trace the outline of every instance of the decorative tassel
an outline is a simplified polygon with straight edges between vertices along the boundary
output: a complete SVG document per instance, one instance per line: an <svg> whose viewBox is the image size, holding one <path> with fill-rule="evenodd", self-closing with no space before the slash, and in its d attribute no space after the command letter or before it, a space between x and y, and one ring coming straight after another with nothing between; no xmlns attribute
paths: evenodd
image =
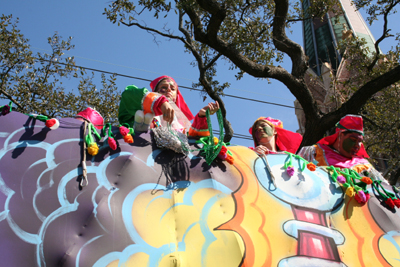
<svg viewBox="0 0 400 267"><path fill-rule="evenodd" d="M11 107L9 105L5 105L0 107L1 111L1 115L5 116L6 115L10 113L11 111ZM11 103L12 105L12 102Z"/></svg>
<svg viewBox="0 0 400 267"><path fill-rule="evenodd" d="M292 163L292 155L294 154L286 152L289 156L289 160L285 162L283 167L286 168L286 173L287 173L289 177L293 176L295 171Z"/></svg>
<svg viewBox="0 0 400 267"><path fill-rule="evenodd" d="M313 163L311 162L306 165L309 170L311 171L315 171L316 169L316 165Z"/></svg>
<svg viewBox="0 0 400 267"><path fill-rule="evenodd" d="M60 124L58 120L56 118L48 119L48 117L44 115L32 114L25 114L28 115L30 117L38 120L45 123L46 127L51 128L49 129L54 130L58 128Z"/></svg>
<svg viewBox="0 0 400 267"><path fill-rule="evenodd" d="M128 134L128 135L123 136L124 141L127 143L134 143L134 139L133 139L132 135Z"/></svg>
<svg viewBox="0 0 400 267"><path fill-rule="evenodd" d="M220 154L222 153L218 154L218 157L223 160L226 160L228 156L227 154Z"/></svg>
<svg viewBox="0 0 400 267"><path fill-rule="evenodd" d="M355 194L355 199L358 203L363 204L367 203L366 202L366 198L365 193L361 190L356 193L358 194Z"/></svg>
<svg viewBox="0 0 400 267"><path fill-rule="evenodd" d="M108 143L109 147L113 150L116 150L117 148L117 143L111 130L111 127L112 129L111 123L106 123L103 128L103 135L105 136L106 129L108 128Z"/></svg>
<svg viewBox="0 0 400 267"><path fill-rule="evenodd" d="M365 193L366 200L367 202L370 198L370 194L367 192L363 192Z"/></svg>
<svg viewBox="0 0 400 267"><path fill-rule="evenodd" d="M337 182L341 183L342 184L346 183L346 178L344 176L340 175L337 177Z"/></svg>
<svg viewBox="0 0 400 267"><path fill-rule="evenodd" d="M227 154L227 156L226 161L230 164L232 165L234 163L234 159L231 155Z"/></svg>
<svg viewBox="0 0 400 267"><path fill-rule="evenodd" d="M393 198L388 197L385 201L385 203L390 209L394 209L395 205L395 204L392 199Z"/></svg>
<svg viewBox="0 0 400 267"><path fill-rule="evenodd" d="M353 197L355 194L354 188L350 186L348 187L347 187L346 191L346 195L350 196L348 197Z"/></svg>
<svg viewBox="0 0 400 267"><path fill-rule="evenodd" d="M358 191L358 192L355 196L355 200L362 205L364 205L370 198L370 194L367 192L362 191Z"/></svg>
<svg viewBox="0 0 400 267"><path fill-rule="evenodd" d="M97 155L99 151L99 149L97 143L93 142L94 143L89 144L88 149L88 153L93 156Z"/></svg>
<svg viewBox="0 0 400 267"><path fill-rule="evenodd" d="M214 146L215 145L217 145L219 141L217 137L213 137Z"/></svg>
<svg viewBox="0 0 400 267"><path fill-rule="evenodd" d="M108 144L112 150L116 150L117 148L117 144L114 138L109 136L108 139Z"/></svg>
<svg viewBox="0 0 400 267"><path fill-rule="evenodd" d="M227 149L225 146L222 146L220 151L219 154L222 155L226 154L228 150Z"/></svg>
<svg viewBox="0 0 400 267"><path fill-rule="evenodd" d="M88 127L88 131L89 131L85 138L85 141L87 145L87 150L90 155L94 156L98 154L99 150L99 148L97 144L94 140L92 135L92 131L98 138L99 139L101 139L101 137L91 122Z"/></svg>
<svg viewBox="0 0 400 267"><path fill-rule="evenodd" d="M396 198L396 199L393 200L394 203L397 208L400 208L400 200Z"/></svg>
<svg viewBox="0 0 400 267"><path fill-rule="evenodd" d="M293 176L295 171L293 166L288 166L286 170L286 172L291 178Z"/></svg>
<svg viewBox="0 0 400 267"><path fill-rule="evenodd" d="M122 136L125 136L130 133L129 129L124 126L120 126L119 129L120 132Z"/></svg>
<svg viewBox="0 0 400 267"><path fill-rule="evenodd" d="M119 128L120 133L123 137L123 138L126 143L134 143L134 138L133 140L132 134L134 134L134 132L133 128L129 127L130 126L126 123L125 123L119 126ZM125 125L127 126L124 126Z"/></svg>
<svg viewBox="0 0 400 267"><path fill-rule="evenodd" d="M372 180L368 177L365 176L361 178L361 181L365 183L366 184L372 184Z"/></svg>
<svg viewBox="0 0 400 267"><path fill-rule="evenodd" d="M46 120L45 125L52 130L54 130L58 128L60 124L58 120L55 118L50 119Z"/></svg>

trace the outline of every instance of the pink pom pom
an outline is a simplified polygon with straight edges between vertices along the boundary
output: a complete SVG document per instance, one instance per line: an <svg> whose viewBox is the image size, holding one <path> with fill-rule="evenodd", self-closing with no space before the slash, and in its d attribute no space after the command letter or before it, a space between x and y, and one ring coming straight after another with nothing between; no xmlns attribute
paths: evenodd
<svg viewBox="0 0 400 267"><path fill-rule="evenodd" d="M218 157L223 160L227 160L226 159L228 155L226 154L220 154L222 153L218 154Z"/></svg>
<svg viewBox="0 0 400 267"><path fill-rule="evenodd" d="M337 182L338 182L342 184L346 183L346 178L343 176L341 175L337 177Z"/></svg>
<svg viewBox="0 0 400 267"><path fill-rule="evenodd" d="M293 176L295 171L293 166L288 166L286 171L287 173L290 177Z"/></svg>
<svg viewBox="0 0 400 267"><path fill-rule="evenodd" d="M129 134L129 129L124 126L120 126L119 129L120 132L122 136L127 136L125 135Z"/></svg>
<svg viewBox="0 0 400 267"><path fill-rule="evenodd" d="M361 190L357 192L357 194L359 197L361 201L365 203L367 201L366 198L365 193Z"/></svg>
<svg viewBox="0 0 400 267"><path fill-rule="evenodd" d="M114 138L109 137L108 140L108 144L112 150L116 150L117 146L117 144Z"/></svg>

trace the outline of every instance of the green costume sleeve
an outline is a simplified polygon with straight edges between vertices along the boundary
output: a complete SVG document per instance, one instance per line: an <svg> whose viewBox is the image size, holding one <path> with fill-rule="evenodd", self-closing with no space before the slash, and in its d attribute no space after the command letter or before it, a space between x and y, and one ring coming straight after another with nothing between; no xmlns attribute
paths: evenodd
<svg viewBox="0 0 400 267"><path fill-rule="evenodd" d="M130 85L125 88L125 90L122 94L119 109L118 118L120 124L127 123L132 127L134 123L134 118L136 111L142 109L142 100L145 95L148 91L146 88L139 88L133 85Z"/></svg>

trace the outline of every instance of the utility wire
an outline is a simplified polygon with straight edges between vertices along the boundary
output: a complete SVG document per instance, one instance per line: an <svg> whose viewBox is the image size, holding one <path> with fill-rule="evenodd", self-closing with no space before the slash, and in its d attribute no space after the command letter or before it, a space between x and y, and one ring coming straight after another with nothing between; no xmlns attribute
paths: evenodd
<svg viewBox="0 0 400 267"><path fill-rule="evenodd" d="M135 79L143 81L151 82L152 80L147 79L133 76L106 71L92 68L80 66L75 65L75 67L87 70L99 72L107 74L114 75L122 77ZM302 109L286 105L270 102L264 101L248 98L231 95L225 94L222 96L224 96L246 100L256 102L273 105L290 108L299 109L303 110ZM254 139L250 136L241 134L233 134L232 138L235 138L247 140L252 140ZM181 88L198 91L202 91L201 89L197 89L190 87L179 85L179 88ZM68 64L60 62L55 63L57 64L64 65L68 65ZM40 59L38 59L38 60L51 62L49 61L51 60ZM220 132L214 131L212 132L216 133Z"/></svg>
<svg viewBox="0 0 400 267"><path fill-rule="evenodd" d="M75 67L76 67L87 70L99 72L107 74L114 75L122 77L135 79L143 81L151 82L153 80L133 76L122 74L106 71L92 68L75 65ZM273 105L278 106L295 109L299 109L302 110L302 108L297 108L292 106L265 101L249 98L242 97L228 94L224 94L221 96L224 96L245 100L256 102ZM181 88L197 91L202 91L201 89L197 89L190 87L181 85L177 85ZM57 64L65 65L69 65L61 62L57 62ZM39 60L45 61L49 61L51 60L40 59Z"/></svg>
<svg viewBox="0 0 400 267"><path fill-rule="evenodd" d="M162 73L156 72L138 68L136 68L129 66L122 65L94 59L73 55L63 54L66 56L83 59L86 60L95 62L123 68L130 69L138 71L146 72L159 75L165 75ZM236 88L232 87L229 87L229 90L233 90L240 91L247 93L255 94L267 97L275 98L290 101L293 99L289 99L281 97L274 96L262 93L246 90ZM183 77L173 76L177 78L178 78L192 82L197 82L190 79ZM35 47L31 47L31 48L51 53L52 51Z"/></svg>

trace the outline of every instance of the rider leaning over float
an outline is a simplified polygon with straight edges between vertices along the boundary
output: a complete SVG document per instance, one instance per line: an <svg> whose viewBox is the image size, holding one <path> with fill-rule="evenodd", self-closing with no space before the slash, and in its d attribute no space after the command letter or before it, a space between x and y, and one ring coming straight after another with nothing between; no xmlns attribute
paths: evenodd
<svg viewBox="0 0 400 267"><path fill-rule="evenodd" d="M323 138L314 145L301 148L298 155L311 162L318 162L317 166L330 166L353 169L358 173L371 178L381 180L387 182L384 178L369 162L366 158L370 158L365 150L363 143L364 134L363 129L363 120L361 116L351 115L345 115L336 125L336 130L335 134Z"/></svg>
<svg viewBox="0 0 400 267"><path fill-rule="evenodd" d="M178 88L177 84L173 78L168 76L161 76L152 81L150 85L152 92L144 88L139 88L134 85L127 86L122 94L119 109L118 119L121 124L127 123L130 127L134 126L137 131L147 131L153 120L153 117L162 115L163 120L173 125L176 124L176 112L170 102L174 103L179 110L184 114L188 121L194 120L190 127L188 134L190 136L209 136L206 114L206 110L209 109L210 114L214 114L219 108L218 102L212 102L200 110L194 118Z"/></svg>

